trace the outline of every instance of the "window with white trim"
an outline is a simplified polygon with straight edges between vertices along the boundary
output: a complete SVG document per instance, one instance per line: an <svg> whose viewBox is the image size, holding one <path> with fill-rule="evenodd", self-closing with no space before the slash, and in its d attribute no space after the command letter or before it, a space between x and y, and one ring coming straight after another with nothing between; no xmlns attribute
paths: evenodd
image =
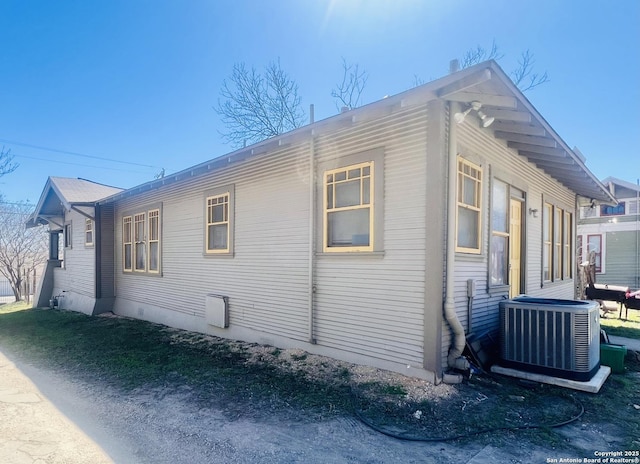
<svg viewBox="0 0 640 464"><path fill-rule="evenodd" d="M461 157L458 157L457 186L456 252L480 254L481 250L481 221L482 205L481 201L482 185L482 168L475 164Z"/></svg>
<svg viewBox="0 0 640 464"><path fill-rule="evenodd" d="M625 215L625 201L621 201L616 205L600 205L600 217L613 216L618 216Z"/></svg>
<svg viewBox="0 0 640 464"><path fill-rule="evenodd" d="M85 218L85 246L92 246L93 244L93 222L90 218Z"/></svg>
<svg viewBox="0 0 640 464"><path fill-rule="evenodd" d="M323 185L324 197L323 208L324 221L323 248L325 252L368 251L373 251L374 237L374 219L375 209L373 200L374 184L374 161L361 163L325 171Z"/></svg>

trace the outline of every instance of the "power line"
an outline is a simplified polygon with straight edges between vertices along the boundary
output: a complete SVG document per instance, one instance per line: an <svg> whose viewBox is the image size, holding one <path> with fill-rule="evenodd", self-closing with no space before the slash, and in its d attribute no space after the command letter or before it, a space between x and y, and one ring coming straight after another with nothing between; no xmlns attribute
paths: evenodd
<svg viewBox="0 0 640 464"><path fill-rule="evenodd" d="M101 169L111 170L116 171L133 173L148 174L148 172L139 171L135 171L128 169L124 169L83 164L49 159L30 156L12 153L12 156L22 158L36 160L41 161L52 162L58 164L62 164L71 165ZM151 166L149 167L156 168Z"/></svg>
<svg viewBox="0 0 640 464"><path fill-rule="evenodd" d="M152 168L157 169L161 169L161 167L127 161L123 161L110 158L84 154L75 152L40 146L26 143L22 142L13 141L5 139L0 139L0 142L47 151L64 154L87 158L95 159L112 162L130 165Z"/></svg>

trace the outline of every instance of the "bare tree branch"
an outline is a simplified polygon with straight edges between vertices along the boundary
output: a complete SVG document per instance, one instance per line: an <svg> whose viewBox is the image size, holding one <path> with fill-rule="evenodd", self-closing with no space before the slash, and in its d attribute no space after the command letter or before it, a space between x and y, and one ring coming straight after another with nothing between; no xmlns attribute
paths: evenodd
<svg viewBox="0 0 640 464"><path fill-rule="evenodd" d="M510 73L516 86L518 86L523 92L534 88L549 81L548 75L546 71L541 75L533 72L533 66L535 62L533 58L533 54L528 50L522 53L520 58L518 61L519 67Z"/></svg>
<svg viewBox="0 0 640 464"><path fill-rule="evenodd" d="M361 102L361 97L369 76L364 70L360 71L358 64L348 64L344 58L342 58L343 74L342 82L335 87L331 92L331 96L336 99L336 107L340 109L345 107L351 109L358 107Z"/></svg>
<svg viewBox="0 0 640 464"><path fill-rule="evenodd" d="M19 165L13 162L13 155L10 154L10 149L6 151L4 145L0 151L0 177L11 173L17 169Z"/></svg>
<svg viewBox="0 0 640 464"><path fill-rule="evenodd" d="M304 122L305 115L301 107L301 100L298 94L298 87L281 68L279 60L265 67L264 75L258 72L254 68L248 69L243 62L235 64L230 78L224 81L216 109L227 129L222 135L226 141L236 147L240 147L248 143L254 143L283 133L301 126Z"/></svg>
<svg viewBox="0 0 640 464"><path fill-rule="evenodd" d="M46 261L48 254L47 234L42 227L27 229L25 225L32 210L33 206L23 202L17 203L5 203L0 196L0 274L8 280L12 288L16 302L24 298L23 291L23 281L24 277Z"/></svg>
<svg viewBox="0 0 640 464"><path fill-rule="evenodd" d="M546 71L542 74L537 73L533 71L534 63L533 54L528 50L522 53L518 63L518 67L510 73L514 84L523 92L530 90L549 81L548 75ZM485 49L479 45L474 49L469 50L464 54L460 65L462 70L471 66L490 59L498 61L504 57L494 39L490 50Z"/></svg>
<svg viewBox="0 0 640 464"><path fill-rule="evenodd" d="M497 61L503 58L503 54L499 52L495 39L492 43L491 49L487 51L486 49L479 45L477 45L475 49L471 49L466 52L465 53L460 63L461 69L464 69L484 61L492 59Z"/></svg>

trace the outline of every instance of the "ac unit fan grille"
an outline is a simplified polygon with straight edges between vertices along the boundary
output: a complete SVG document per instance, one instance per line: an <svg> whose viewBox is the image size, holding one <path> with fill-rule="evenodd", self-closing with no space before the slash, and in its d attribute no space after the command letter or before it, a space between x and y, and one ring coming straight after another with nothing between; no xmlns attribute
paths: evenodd
<svg viewBox="0 0 640 464"><path fill-rule="evenodd" d="M518 367L537 372L552 374L557 376L582 380L596 371L599 366L599 325L597 307L592 306L578 310L566 306L523 304L514 299L500 303L501 345L502 364L511 367Z"/></svg>

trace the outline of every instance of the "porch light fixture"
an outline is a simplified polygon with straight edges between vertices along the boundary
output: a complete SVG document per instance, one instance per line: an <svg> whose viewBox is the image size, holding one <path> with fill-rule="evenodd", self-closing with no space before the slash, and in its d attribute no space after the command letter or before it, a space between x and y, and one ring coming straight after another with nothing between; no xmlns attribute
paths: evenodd
<svg viewBox="0 0 640 464"><path fill-rule="evenodd" d="M482 122L482 127L486 128L490 126L495 120L495 118L493 117L489 117L484 113L480 110L478 108L477 112Z"/></svg>
<svg viewBox="0 0 640 464"><path fill-rule="evenodd" d="M456 122L456 123L460 124L463 123L467 115L472 109L470 106L468 109L461 113L462 112L458 112L454 114L454 118Z"/></svg>
<svg viewBox="0 0 640 464"><path fill-rule="evenodd" d="M529 214L535 218L539 217L538 216L538 209L530 208L529 209Z"/></svg>
<svg viewBox="0 0 640 464"><path fill-rule="evenodd" d="M485 113L481 111L482 103L478 101L472 101L469 108L463 112L458 112L454 114L454 119L458 124L463 123L467 115L472 110L476 111L478 115L481 120L482 127L487 128L495 121L495 117L488 117Z"/></svg>

